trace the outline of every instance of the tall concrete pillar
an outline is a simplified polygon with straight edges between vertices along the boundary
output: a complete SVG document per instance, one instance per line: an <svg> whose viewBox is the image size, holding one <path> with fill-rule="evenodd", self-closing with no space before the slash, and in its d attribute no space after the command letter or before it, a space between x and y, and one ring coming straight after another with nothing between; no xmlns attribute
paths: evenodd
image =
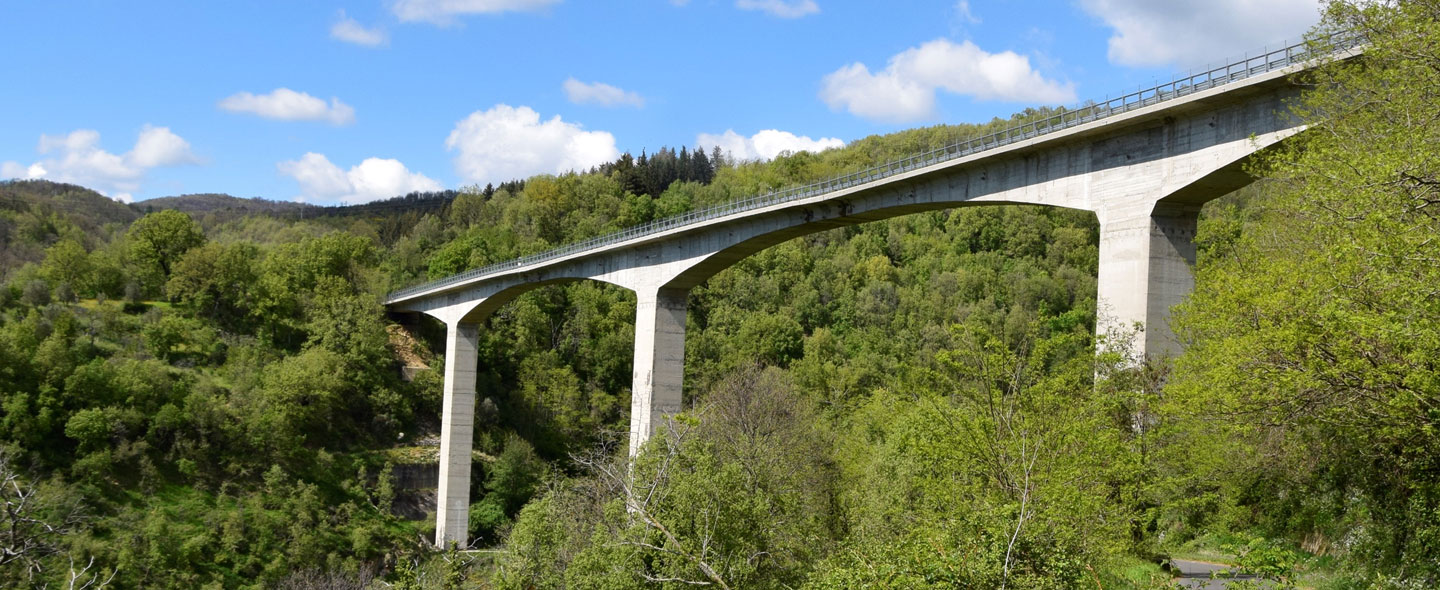
<svg viewBox="0 0 1440 590"><path fill-rule="evenodd" d="M479 323L456 322L448 325L445 364L443 408L440 447L435 544L444 548L453 542L464 548L467 544L468 514L478 355L477 351L479 330Z"/></svg>
<svg viewBox="0 0 1440 590"><path fill-rule="evenodd" d="M1099 319L1096 329L1102 332L1115 328L1127 329L1139 322L1144 331L1136 334L1131 342L1132 357L1137 360L1147 357L1172 356L1181 352L1181 347L1170 326L1169 311L1192 291L1194 285L1193 268L1196 254L1194 242L1199 208L1160 205L1148 215L1112 216L1100 212L1098 287Z"/></svg>
<svg viewBox="0 0 1440 590"><path fill-rule="evenodd" d="M637 293L637 308L629 451L632 458L650 437L664 416L677 413L682 409L682 389L684 369L684 344L688 291L683 289L639 289Z"/></svg>

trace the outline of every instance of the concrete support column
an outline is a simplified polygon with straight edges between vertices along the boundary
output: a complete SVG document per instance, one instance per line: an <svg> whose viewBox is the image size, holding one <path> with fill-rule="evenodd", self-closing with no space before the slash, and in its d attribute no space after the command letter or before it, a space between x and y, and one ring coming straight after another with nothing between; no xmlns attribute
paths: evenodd
<svg viewBox="0 0 1440 590"><path fill-rule="evenodd" d="M629 451L632 458L650 437L664 416L677 413L682 409L682 388L684 369L684 345L688 291L683 289L660 289L649 288L637 290L637 308Z"/></svg>
<svg viewBox="0 0 1440 590"><path fill-rule="evenodd" d="M1193 267L1196 254L1194 242L1199 207L1171 207L1160 204L1148 215L1112 218L1103 211L1100 216L1098 285L1099 318L1097 328L1102 334L1113 328L1128 329L1136 323L1143 325L1143 332L1136 334L1131 343L1131 354L1134 359L1178 354L1182 349L1169 324L1169 310L1191 292L1194 286Z"/></svg>
<svg viewBox="0 0 1440 590"><path fill-rule="evenodd" d="M468 514L478 352L479 323L454 322L448 325L445 364L443 409L440 446L436 520L437 526L435 544L443 548L454 542L463 548L467 545Z"/></svg>

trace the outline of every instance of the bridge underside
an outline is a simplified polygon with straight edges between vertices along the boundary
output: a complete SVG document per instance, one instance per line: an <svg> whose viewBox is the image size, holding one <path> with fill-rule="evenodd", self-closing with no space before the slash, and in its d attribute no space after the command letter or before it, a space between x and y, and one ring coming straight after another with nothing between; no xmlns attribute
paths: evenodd
<svg viewBox="0 0 1440 590"><path fill-rule="evenodd" d="M481 323L499 307L530 288L575 280L602 280L637 292L637 309L629 452L635 454L665 417L681 410L687 294L690 289L740 260L774 244L814 232L918 212L963 206L1034 204L1094 211L1100 224L1097 331L1128 334L1109 343L1136 358L1172 355L1181 350L1166 320L1171 307L1180 302L1193 288L1194 238L1200 205L1249 183L1242 166L1254 154L1300 131L1283 104L1295 91L1281 80L1191 101L1152 112L974 158L951 161L830 194L706 222L451 287L391 304L396 310L428 313L448 325L436 543L466 542L475 393L476 343Z"/></svg>

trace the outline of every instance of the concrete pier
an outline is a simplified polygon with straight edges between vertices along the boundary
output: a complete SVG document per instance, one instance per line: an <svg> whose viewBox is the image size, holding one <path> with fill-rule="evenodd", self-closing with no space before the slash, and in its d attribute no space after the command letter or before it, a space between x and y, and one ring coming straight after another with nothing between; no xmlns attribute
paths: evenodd
<svg viewBox="0 0 1440 590"><path fill-rule="evenodd" d="M681 289L666 289L654 288L637 291L637 298L635 346L630 427L630 456L634 456L645 441L653 434L663 417L682 411L682 391L684 368L684 347L688 290Z"/></svg>
<svg viewBox="0 0 1440 590"><path fill-rule="evenodd" d="M1194 242L1199 208L1159 205L1151 215L1102 220L1100 229L1097 303L1100 315L1096 330L1103 334L1112 330L1123 332L1139 327L1128 347L1134 358L1172 356L1182 351L1168 320L1170 309L1181 302L1194 288L1193 268L1196 254Z"/></svg>
<svg viewBox="0 0 1440 590"><path fill-rule="evenodd" d="M448 326L444 380L442 425L439 464L439 483L437 493L437 516L436 545L443 548L453 542L464 549L467 542L469 496L476 386L477 352L479 323L457 321Z"/></svg>

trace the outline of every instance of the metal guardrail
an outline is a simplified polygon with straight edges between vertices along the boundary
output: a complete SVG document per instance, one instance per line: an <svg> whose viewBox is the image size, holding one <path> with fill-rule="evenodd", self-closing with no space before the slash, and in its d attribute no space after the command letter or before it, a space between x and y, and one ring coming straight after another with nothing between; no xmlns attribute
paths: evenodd
<svg viewBox="0 0 1440 590"><path fill-rule="evenodd" d="M1315 54L1308 43L1298 43L1177 79L1100 103L1091 102L1072 109L1061 108L1058 114L1025 123L982 137L958 142L933 150L859 171L800 186L792 187L666 218L563 246L540 253L489 265L394 292L387 296L388 304L420 293L501 273L693 224L808 198L881 180L906 172L1001 147L1153 105L1283 68L1323 55L1330 55L1363 45L1363 36L1349 32L1332 35L1321 47L1323 53Z"/></svg>

